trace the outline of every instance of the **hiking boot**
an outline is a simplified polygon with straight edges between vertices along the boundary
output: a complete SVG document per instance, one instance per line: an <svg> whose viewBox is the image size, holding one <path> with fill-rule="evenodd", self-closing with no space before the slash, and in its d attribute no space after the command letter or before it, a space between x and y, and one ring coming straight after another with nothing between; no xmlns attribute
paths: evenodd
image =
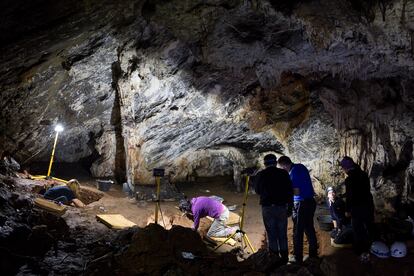
<svg viewBox="0 0 414 276"><path fill-rule="evenodd" d="M289 259L288 255L288 251L280 251L281 260L281 264L284 265L286 265L288 263Z"/></svg>
<svg viewBox="0 0 414 276"><path fill-rule="evenodd" d="M235 233L233 237L236 241L241 242L242 241L242 237L243 237L241 232L236 232L238 233Z"/></svg>

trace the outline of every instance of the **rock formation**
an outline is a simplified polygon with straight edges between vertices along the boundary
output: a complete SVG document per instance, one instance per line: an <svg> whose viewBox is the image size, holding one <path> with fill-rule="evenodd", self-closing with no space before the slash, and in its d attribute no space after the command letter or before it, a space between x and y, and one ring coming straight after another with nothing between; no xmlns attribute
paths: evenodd
<svg viewBox="0 0 414 276"><path fill-rule="evenodd" d="M290 155L294 161L306 164L311 170L317 192L321 195L327 185L339 185L343 177L338 170L337 161L344 153L355 158L370 175L377 206L393 212L414 188L413 163L413 108L414 104L413 59L414 2L405 0L356 1L352 0L292 1L218 0L199 1L161 0L131 1L61 1L54 3L38 1L3 1L1 12L3 20L1 32L0 84L1 90L0 150L8 150L22 162L46 161L51 150L54 123L62 122L66 128L59 141L56 157L59 162L85 162L95 177L115 177L133 184L153 183L151 170L156 167L165 167L172 181L186 181L201 176L232 176L236 185L240 185L240 171L247 166L260 165L261 157L268 152Z"/></svg>

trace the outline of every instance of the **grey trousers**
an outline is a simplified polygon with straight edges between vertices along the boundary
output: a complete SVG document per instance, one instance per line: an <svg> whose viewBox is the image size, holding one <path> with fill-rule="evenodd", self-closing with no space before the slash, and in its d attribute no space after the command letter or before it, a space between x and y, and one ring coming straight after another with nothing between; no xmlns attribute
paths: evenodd
<svg viewBox="0 0 414 276"><path fill-rule="evenodd" d="M219 218L215 218L212 224L207 233L208 238L209 237L226 237L231 234L231 228L230 228L226 226L226 222L229 218L229 212L228 207L224 206L225 207Z"/></svg>

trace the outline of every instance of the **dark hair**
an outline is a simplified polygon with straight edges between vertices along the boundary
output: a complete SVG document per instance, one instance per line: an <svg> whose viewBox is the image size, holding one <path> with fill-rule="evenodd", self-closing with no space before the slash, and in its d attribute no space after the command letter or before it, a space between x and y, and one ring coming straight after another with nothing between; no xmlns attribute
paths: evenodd
<svg viewBox="0 0 414 276"><path fill-rule="evenodd" d="M284 165L291 165L292 163L291 159L289 157L285 156L281 156L278 161L279 164Z"/></svg>
<svg viewBox="0 0 414 276"><path fill-rule="evenodd" d="M344 156L340 163L340 164L342 168L350 170L351 169L355 168L355 163L352 158L348 156Z"/></svg>
<svg viewBox="0 0 414 276"><path fill-rule="evenodd" d="M182 199L181 201L180 199L179 205L179 209L181 212L190 213L191 213L191 202L186 199Z"/></svg>
<svg viewBox="0 0 414 276"><path fill-rule="evenodd" d="M264 163L266 166L269 165L275 165L277 163L277 159L275 155L273 154L267 154L264 158Z"/></svg>

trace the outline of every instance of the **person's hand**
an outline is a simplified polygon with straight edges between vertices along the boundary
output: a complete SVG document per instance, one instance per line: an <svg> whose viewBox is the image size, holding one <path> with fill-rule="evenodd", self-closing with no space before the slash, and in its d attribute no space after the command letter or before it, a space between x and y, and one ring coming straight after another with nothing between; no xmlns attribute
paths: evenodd
<svg viewBox="0 0 414 276"><path fill-rule="evenodd" d="M345 216L349 218L351 217L351 213L349 212L345 212Z"/></svg>

